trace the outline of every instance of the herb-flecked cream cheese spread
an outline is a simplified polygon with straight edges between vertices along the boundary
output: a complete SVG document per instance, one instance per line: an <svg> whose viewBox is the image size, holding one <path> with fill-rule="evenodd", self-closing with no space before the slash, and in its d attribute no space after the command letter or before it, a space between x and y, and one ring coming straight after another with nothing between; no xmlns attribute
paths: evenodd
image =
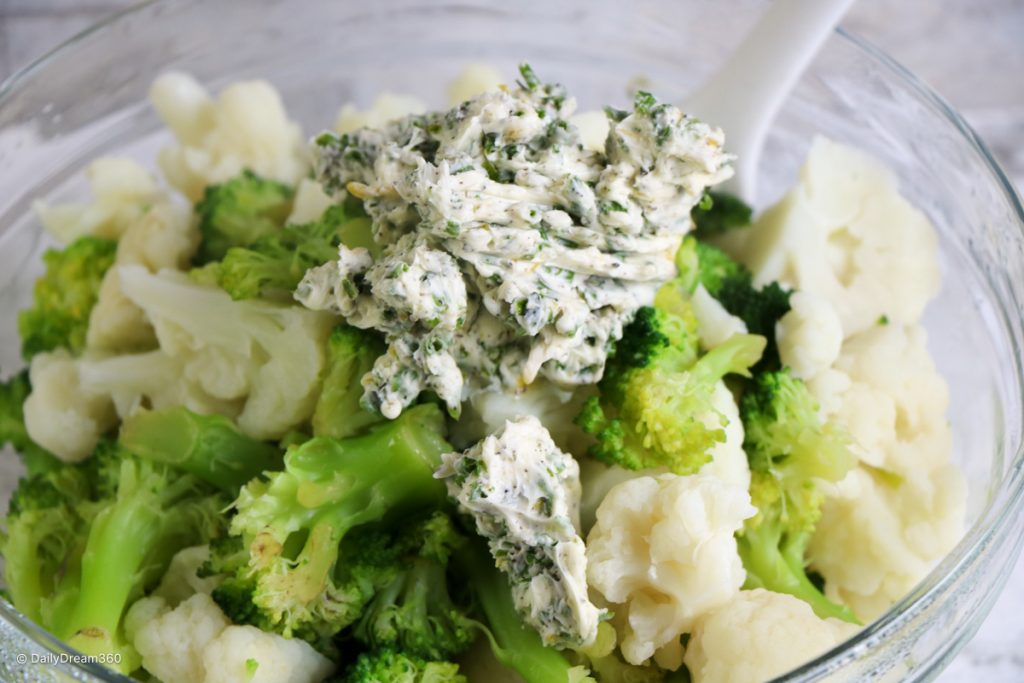
<svg viewBox="0 0 1024 683"><path fill-rule="evenodd" d="M378 129L365 128L345 135L326 133L317 138L317 177L329 194L347 192L363 200L381 253L375 259L367 249L341 246L338 260L309 269L296 291L295 298L311 309L339 312L350 325L383 331L389 348L363 380L368 404L394 419L425 390L434 391L454 416L471 390L520 390L540 375L566 385L592 384L600 379L609 350L639 307L650 303L657 288L676 273L672 259L683 235L691 229L690 212L708 187L732 175L722 132L640 92L631 112L607 109L610 127L603 152L585 149L578 130L569 121L576 104L560 85L542 84L526 67L518 86L486 93L447 111L408 116Z"/></svg>

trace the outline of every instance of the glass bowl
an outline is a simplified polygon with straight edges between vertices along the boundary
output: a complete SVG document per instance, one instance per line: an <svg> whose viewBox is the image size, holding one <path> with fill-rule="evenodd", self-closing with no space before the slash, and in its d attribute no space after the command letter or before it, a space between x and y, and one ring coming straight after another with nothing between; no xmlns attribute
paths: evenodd
<svg viewBox="0 0 1024 683"><path fill-rule="evenodd" d="M171 0L143 4L82 34L0 86L0 365L8 372L19 366L15 311L27 303L47 239L29 211L35 199L65 200L86 195L81 169L93 158L116 151L152 167L156 149L167 137L145 99L149 82L164 69L188 70L214 90L235 79L264 77L280 88L290 112L310 135L332 124L340 103L367 105L380 90L413 94L438 107L444 103L445 87L467 61L486 61L511 75L518 61L529 60L543 77L568 84L583 109L628 102L628 87L641 83L664 98L677 101L717 65L762 10L764 2L672 2L668 0L621 2L527 0L512 4L467 0L297 3L280 0ZM792 183L815 132L864 149L885 161L901 179L903 193L930 216L940 234L944 286L925 316L932 350L951 387L950 419L955 433L955 457L969 481L969 529L960 543L910 594L847 643L777 680L929 680L942 669L976 630L995 601L1020 550L1024 517L1024 459L1021 454L1024 380L1021 363L1024 340L1024 211L1010 184L979 140L954 111L901 67L855 37L839 31L832 35L777 119L762 161L759 206L767 205ZM0 680L70 680L127 681L94 665L77 665L71 652L0 600Z"/></svg>

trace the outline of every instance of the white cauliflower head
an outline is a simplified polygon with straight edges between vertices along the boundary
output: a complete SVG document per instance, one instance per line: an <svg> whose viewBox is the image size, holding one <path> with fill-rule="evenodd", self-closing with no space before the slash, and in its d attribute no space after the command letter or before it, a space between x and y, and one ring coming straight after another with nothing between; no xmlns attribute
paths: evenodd
<svg viewBox="0 0 1024 683"><path fill-rule="evenodd" d="M286 220L286 224L303 224L313 222L320 218L325 211L333 204L333 200L328 196L319 182L309 178L303 178L299 183L296 189L292 205L292 211Z"/></svg>
<svg viewBox="0 0 1024 683"><path fill-rule="evenodd" d="M165 268L183 270L188 266L200 242L200 235L188 208L174 203L167 194L162 192L152 196L148 205L139 207L138 213L125 228L118 242L116 264L139 264L154 272ZM91 312L87 334L87 348L119 352L152 348L156 345L155 333L143 311L124 294L118 269L112 267L104 276L96 303Z"/></svg>
<svg viewBox="0 0 1024 683"><path fill-rule="evenodd" d="M252 626L229 626L202 651L202 661L207 673L203 683L236 683L241 680L250 683L318 683L328 677L334 670L332 662L318 652L306 642L298 639L287 639L279 635L264 632Z"/></svg>
<svg viewBox="0 0 1024 683"><path fill-rule="evenodd" d="M811 384L812 391L826 391L828 400L821 402L830 419L844 427L854 439L861 464L838 485L836 494L826 500L809 552L814 566L825 578L828 597L847 603L862 619L874 618L910 590L961 537L964 525L966 486L959 469L950 462L952 443L946 412L949 391L928 354L925 331L919 325L877 325L847 340L828 382Z"/></svg>
<svg viewBox="0 0 1024 683"><path fill-rule="evenodd" d="M894 176L879 162L860 151L817 136L801 172L798 185L750 226L727 237L723 246L752 269L758 286L776 279L798 290L813 292L827 299L842 321L843 335L848 337L872 326L883 316L896 323L916 323L925 306L938 290L937 238L929 219L900 196Z"/></svg>
<svg viewBox="0 0 1024 683"><path fill-rule="evenodd" d="M791 368L793 376L808 381L831 366L839 355L843 339L843 333L841 321L827 300L810 292L796 291L790 298L790 309L776 324L776 337L780 359L783 365Z"/></svg>
<svg viewBox="0 0 1024 683"><path fill-rule="evenodd" d="M178 381L196 387L212 399L224 402L242 401L243 405L237 419L240 429L248 435L261 439L279 438L311 416L316 402L320 373L325 364L324 349L334 321L332 316L293 306L284 306L260 300L234 301L222 290L197 284L183 275L167 271L154 275L137 266L120 266L120 274L125 294L145 312L155 328L161 351L169 358L181 364L182 376Z"/></svg>
<svg viewBox="0 0 1024 683"><path fill-rule="evenodd" d="M370 107L364 111L351 104L344 105L338 115L335 125L335 130L340 133L348 133L364 127L373 128L382 128L385 124L412 114L423 114L427 109L425 104L417 97L384 92L377 96Z"/></svg>
<svg viewBox="0 0 1024 683"><path fill-rule="evenodd" d="M333 664L304 641L264 632L254 627L232 625L210 596L203 593L197 593L171 610L162 597L147 597L135 603L126 616L126 631L142 658L143 667L156 678L167 683L236 683L241 680L250 683L318 683L333 672Z"/></svg>
<svg viewBox="0 0 1024 683"><path fill-rule="evenodd" d="M732 393L722 380L715 385L712 401L713 413L704 416L702 420L709 427L720 428L722 418L728 421L724 428L725 440L717 443L710 450L711 460L701 467L699 474L710 476L743 489L749 489L751 476L747 456L743 449L744 431L737 404ZM589 457L581 461L581 480L583 489L580 506L581 528L585 531L589 530L595 522L597 509L610 490L621 483L640 476L655 476L667 473L668 468L655 468L635 471L616 466L609 466Z"/></svg>
<svg viewBox="0 0 1024 683"><path fill-rule="evenodd" d="M25 427L32 440L66 462L79 462L88 457L93 451L101 436L117 424L117 415L109 396L82 386L76 361L64 349L49 353L39 353L33 359L30 368L31 392L24 404Z"/></svg>
<svg viewBox="0 0 1024 683"><path fill-rule="evenodd" d="M174 133L177 144L163 149L159 152L158 163L169 183L194 202L200 199L206 186L227 181L247 169L265 177L293 185L308 174L309 166L305 142L298 125L289 120L277 91L266 81L245 81L234 83L223 90L215 102L195 79L185 73L167 73L156 79L150 89L150 100L165 123Z"/></svg>
<svg viewBox="0 0 1024 683"><path fill-rule="evenodd" d="M210 557L209 545L202 545L182 549L174 555L160 583L150 596L164 598L170 606L175 607L197 593L210 595L223 578L217 576L199 577L198 570Z"/></svg>
<svg viewBox="0 0 1024 683"><path fill-rule="evenodd" d="M478 95L495 90L504 82L501 75L493 66L483 63L468 63L460 73L449 85L447 92L449 105L455 106Z"/></svg>
<svg viewBox="0 0 1024 683"><path fill-rule="evenodd" d="M134 644L142 659L143 667L160 680L169 683L204 683L207 679L202 653L231 623L208 594L196 594L172 610L162 598L145 598L134 604L126 617L126 622L133 624Z"/></svg>
<svg viewBox="0 0 1024 683"><path fill-rule="evenodd" d="M92 202L49 205L37 201L34 208L43 226L52 234L64 243L69 243L82 236L91 235L111 239L119 238L125 231L144 211L146 206L160 195L156 182L147 170L131 159L115 157L102 157L92 162L85 172L93 197Z"/></svg>
<svg viewBox="0 0 1024 683"><path fill-rule="evenodd" d="M729 313L720 302L707 291L702 284L698 284L691 300L691 305L697 321L697 331L701 346L705 349L715 348L737 334L745 334L748 330L743 320Z"/></svg>
<svg viewBox="0 0 1024 683"><path fill-rule="evenodd" d="M626 661L638 665L653 657L661 665L672 670L682 665L683 648L679 637L690 630L700 615L729 601L739 590L745 578L734 535L743 525L743 521L757 513L746 489L706 475L684 476L668 474L635 478L612 488L597 510L597 521L587 538L588 582L610 603L619 620L621 650Z"/></svg>
<svg viewBox="0 0 1024 683"><path fill-rule="evenodd" d="M547 430L560 449L578 456L586 452L591 439L573 422L583 404L593 393L592 387L562 387L544 378L539 378L518 393L499 391L474 391L463 405L461 418L453 427L453 438L459 441L474 442L501 429L507 421L522 416L535 416Z"/></svg>
<svg viewBox="0 0 1024 683"><path fill-rule="evenodd" d="M105 274L99 289L96 302L90 313L86 339L87 348L95 350L121 352L153 348L156 344L155 333L143 311L124 294L118 268L110 268Z"/></svg>
<svg viewBox="0 0 1024 683"><path fill-rule="evenodd" d="M686 649L685 662L695 683L761 683L791 670L836 646L856 631L856 626L834 619L823 620L817 617L807 603L793 596L757 589L740 591L732 600L710 611L697 620Z"/></svg>

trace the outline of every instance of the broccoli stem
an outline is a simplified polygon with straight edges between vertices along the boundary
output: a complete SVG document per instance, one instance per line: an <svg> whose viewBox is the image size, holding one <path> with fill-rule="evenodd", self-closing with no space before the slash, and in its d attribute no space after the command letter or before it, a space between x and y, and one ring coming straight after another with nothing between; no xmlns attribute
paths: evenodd
<svg viewBox="0 0 1024 683"><path fill-rule="evenodd" d="M336 632L358 617L358 605L344 586L334 586L340 544L350 529L368 523L444 503L446 486L432 475L441 463L441 454L452 449L444 439L444 418L436 405L424 404L405 411L397 420L378 426L365 435L341 440L318 436L286 453L284 470L270 474L268 482L255 481L243 489L236 504L238 512L232 523L232 533L242 535L250 553L248 573L257 581L252 600L264 614L287 635L324 622L326 631Z"/></svg>
<svg viewBox="0 0 1024 683"><path fill-rule="evenodd" d="M851 610L826 598L807 576L804 561L806 547L810 540L810 534L784 534L778 525L764 524L747 529L738 538L738 549L747 573L746 589L763 588L775 592L790 594L808 603L819 618L836 618L855 624L860 623Z"/></svg>
<svg viewBox="0 0 1024 683"><path fill-rule="evenodd" d="M207 540L212 533L201 533L218 524L219 499L212 497L195 499L197 480L187 476L178 476L155 470L150 464L126 459L121 464L116 498L97 515L91 526L82 559L80 589L76 602L63 629L57 635L86 655L121 654L121 661L117 668L126 674L139 666L138 655L124 637L121 621L130 601L138 596L163 573L174 552L192 543Z"/></svg>
<svg viewBox="0 0 1024 683"><path fill-rule="evenodd" d="M240 433L232 421L222 415L199 415L181 407L164 410L139 413L125 420L119 440L124 447L144 460L174 466L231 494L236 494L243 485L263 472L278 469L281 462L281 452L276 446L250 438Z"/></svg>
<svg viewBox="0 0 1024 683"><path fill-rule="evenodd" d="M504 665L514 670L528 683L565 683L571 679L570 671L575 668L559 651L544 646L539 635L523 622L515 608L506 576L496 568L486 546L474 543L456 551L454 559L467 577L485 617L489 628L484 629L496 658Z"/></svg>

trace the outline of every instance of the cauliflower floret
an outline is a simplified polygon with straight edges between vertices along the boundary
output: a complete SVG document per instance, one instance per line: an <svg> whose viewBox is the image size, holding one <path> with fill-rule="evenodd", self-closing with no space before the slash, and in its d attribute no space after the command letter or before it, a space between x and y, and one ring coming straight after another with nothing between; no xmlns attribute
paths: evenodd
<svg viewBox="0 0 1024 683"><path fill-rule="evenodd" d="M503 82L501 75L492 65L480 63L472 63L465 66L459 75L450 84L447 91L449 104L454 106L486 92L496 90Z"/></svg>
<svg viewBox="0 0 1024 683"><path fill-rule="evenodd" d="M743 320L729 313L720 302L707 291L702 284L698 284L691 300L692 308L697 321L697 331L701 346L707 350L717 347L735 335L748 333L747 327Z"/></svg>
<svg viewBox="0 0 1024 683"><path fill-rule="evenodd" d="M141 656L144 668L165 683L203 683L208 679L203 653L231 623L210 596L205 594L196 594L172 610L167 610L166 602L161 598L146 598L133 606L129 612L130 621L139 625L131 629L135 632L134 645ZM142 621L148 615L148 621ZM234 679L241 681L244 677Z"/></svg>
<svg viewBox="0 0 1024 683"><path fill-rule="evenodd" d="M685 661L695 683L760 683L782 674L836 646L856 631L856 627L836 619L823 620L817 617L806 602L789 595L757 589L741 591L730 601L709 612L697 620L686 650Z"/></svg>
<svg viewBox="0 0 1024 683"><path fill-rule="evenodd" d="M92 453L100 437L117 424L117 416L109 396L82 386L75 360L63 349L49 353L39 353L33 359L30 368L31 392L24 404L25 427L32 440L66 462L80 462Z"/></svg>
<svg viewBox="0 0 1024 683"><path fill-rule="evenodd" d="M90 314L86 338L86 345L88 349L119 351L139 350L153 347L156 343L155 333L143 311L124 294L118 269L110 268L105 274L98 293L97 300Z"/></svg>
<svg viewBox="0 0 1024 683"><path fill-rule="evenodd" d="M950 461L952 442L946 415L949 394L928 353L925 330L918 325L889 325L878 325L846 341L827 383L811 383L812 391L826 391L829 401L821 401L829 418L845 428L854 439L861 464L838 485L836 494L826 500L809 552L816 569L826 578L826 592L831 599L847 603L864 620L872 619L907 592L954 546L963 533L966 487L961 473Z"/></svg>
<svg viewBox="0 0 1024 683"><path fill-rule="evenodd" d="M236 683L241 680L250 683L318 683L333 673L334 665L305 641L294 639L286 639L279 635L264 632L252 626L229 626L203 650L202 661L207 673L203 683Z"/></svg>
<svg viewBox="0 0 1024 683"><path fill-rule="evenodd" d="M217 399L209 395L184 375L184 359L172 357L160 350L145 353L118 355L105 358L83 358L78 360L78 370L82 387L87 391L104 394L112 400L119 418L123 419L133 414L142 406L156 410L180 405L200 414L221 414L235 419L245 403L241 400L231 401Z"/></svg>
<svg viewBox="0 0 1024 683"><path fill-rule="evenodd" d="M838 357L843 339L842 323L827 300L809 292L797 291L790 298L790 309L776 324L776 337L780 359L783 365L791 368L793 376L807 381L830 367Z"/></svg>
<svg viewBox="0 0 1024 683"><path fill-rule="evenodd" d="M202 564L208 560L210 556L209 545L202 545L183 549L174 555L160 583L151 595L165 599L170 606L175 607L193 595L201 593L210 595L220 582L221 577L213 576L202 578L198 577L198 570Z"/></svg>
<svg viewBox="0 0 1024 683"><path fill-rule="evenodd" d="M191 212L188 207L172 203L170 197L163 195L160 200L141 212L139 217L128 226L118 244L117 263L142 265L152 272L163 269L186 270L200 243L200 234L192 219Z"/></svg>
<svg viewBox="0 0 1024 683"><path fill-rule="evenodd" d="M559 448L577 456L583 456L592 440L573 421L584 403L594 392L593 387L564 387L540 377L518 394L501 391L481 391L472 393L463 407L461 418L453 426L452 438L459 443L473 443L502 428L506 422L520 416L533 416L539 419Z"/></svg>
<svg viewBox="0 0 1024 683"><path fill-rule="evenodd" d="M43 226L62 242L69 243L87 234L116 240L144 212L145 208L159 193L156 183L147 170L133 160L114 157L103 157L91 163L85 172L93 197L92 202L49 205L36 201L34 208Z"/></svg>
<svg viewBox="0 0 1024 683"><path fill-rule="evenodd" d="M597 510L597 522L587 538L588 583L607 600L618 617L622 656L631 664L642 664L653 656L659 665L674 670L681 665L684 651L679 637L690 630L699 616L731 600L746 578L734 535L755 512L747 490L707 475L681 476L666 474L655 477L645 476L622 483L611 490Z"/></svg>
<svg viewBox="0 0 1024 683"><path fill-rule="evenodd" d="M715 386L712 398L712 406L715 412L704 416L701 421L708 427L720 425L723 418L728 422L724 425L725 440L714 445L710 450L711 460L699 470L699 474L712 476L728 484L745 490L749 489L751 477L748 460L742 445L745 437L743 425L735 399L732 393L723 381L719 381Z"/></svg>
<svg viewBox="0 0 1024 683"><path fill-rule="evenodd" d="M118 243L116 264L139 264L153 272L166 268L181 270L186 268L199 245L200 235L187 207L174 204L165 193L155 194L149 207L140 209L140 213L125 230ZM154 330L140 308L124 294L118 269L112 267L105 275L98 296L97 302L90 314L87 342L88 348L112 351L121 351L151 348L157 343Z"/></svg>
<svg viewBox="0 0 1024 683"><path fill-rule="evenodd" d="M925 215L908 203L898 192L896 180L884 166L861 151L818 137L813 143L798 184L779 203L764 213L749 229L732 232L721 245L753 270L758 287L776 279L794 288L822 295L833 307L841 320L845 338L869 328L884 316L896 323L916 323L926 304L938 290L937 240L933 227Z"/></svg>
<svg viewBox="0 0 1024 683"><path fill-rule="evenodd" d="M751 476L747 456L743 449L744 431L735 398L724 382L720 381L715 386L712 401L714 412L703 417L702 422L709 427L720 425L723 417L728 421L724 428L725 440L714 445L710 450L711 459L697 473L718 478L724 482L745 489L749 489ZM586 532L592 527L596 519L596 511L610 490L621 483L640 476L655 476L667 473L667 467L633 471L620 467L611 467L593 458L583 458L580 467L583 492L580 506L581 528Z"/></svg>
<svg viewBox="0 0 1024 683"><path fill-rule="evenodd" d="M384 92L377 96L368 110L360 110L352 104L344 105L338 115L334 128L340 133L348 133L365 127L370 128L380 128L389 122L413 114L423 114L426 110L426 105L416 97Z"/></svg>
<svg viewBox="0 0 1024 683"><path fill-rule="evenodd" d="M248 435L261 439L278 438L310 417L315 406L320 372L325 364L324 347L334 321L331 316L292 306L284 306L258 300L236 302L220 289L199 285L180 274L166 271L153 275L136 266L121 266L121 276L127 295L145 311L155 327L161 350L170 357L183 363L183 380L197 386L210 397L224 401L244 399L244 405L237 419L240 429Z"/></svg>
<svg viewBox="0 0 1024 683"><path fill-rule="evenodd" d="M304 641L284 638L276 634L266 633L252 626L237 626L232 624L209 595L196 593L171 610L163 597L148 597L135 602L125 617L126 632L141 656L144 668L151 674L165 683L236 683L243 680L249 683L318 683L333 672L333 664Z"/></svg>
<svg viewBox="0 0 1024 683"><path fill-rule="evenodd" d="M593 110L574 114L569 121L578 128L582 144L587 151L604 152L607 138L610 128L608 116L604 111Z"/></svg>
<svg viewBox="0 0 1024 683"><path fill-rule="evenodd" d="M300 182L296 189L292 211L286 221L287 224L303 224L315 221L333 204L333 200L326 194L321 184L314 179L304 178Z"/></svg>
<svg viewBox="0 0 1024 683"><path fill-rule="evenodd" d="M187 74L168 73L157 78L150 90L151 103L176 137L177 145L161 149L157 162L169 183L194 202L201 198L206 185L223 182L248 169L264 177L293 185L308 174L309 165L305 143L299 126L289 120L276 90L266 81L247 81L234 83L223 90L214 102L200 83Z"/></svg>

